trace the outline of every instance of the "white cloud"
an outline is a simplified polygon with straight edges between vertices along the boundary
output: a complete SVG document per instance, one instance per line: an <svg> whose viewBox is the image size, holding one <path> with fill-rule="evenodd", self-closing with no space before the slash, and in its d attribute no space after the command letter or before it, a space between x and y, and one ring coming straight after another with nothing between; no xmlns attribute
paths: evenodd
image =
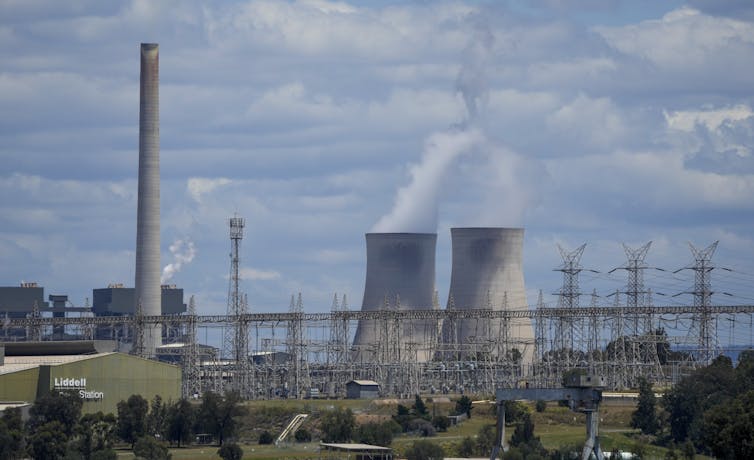
<svg viewBox="0 0 754 460"><path fill-rule="evenodd" d="M731 59L744 48L750 49L754 42L754 24L734 19L707 16L692 8L683 7L666 14L660 19L646 21L618 28L606 28L602 27L595 29L606 38L610 44L625 53L647 59L662 68L692 68L707 65L716 54Z"/></svg>
<svg viewBox="0 0 754 460"><path fill-rule="evenodd" d="M244 276L264 282L247 284L251 304L286 310L288 293L302 290L309 308L329 309L333 291L345 292L357 305L364 277L363 235L394 203L397 190L408 182L412 164L420 163L426 137L464 119L467 108L456 87L459 74L479 114L476 125L485 138L472 153L439 163L440 179L406 193L409 202L428 190L439 190L438 287L442 298L449 276L449 225L524 224L537 250L527 257L527 282L551 292L557 285L550 268L558 263L553 242L590 243L590 257L613 266L623 261L618 239L636 242L663 237L669 250L656 249L660 265L681 266L689 256L682 242L721 240L740 249L737 261L750 268L751 210L754 132L754 25L725 7L700 8L638 7L642 21L593 13L593 0L565 7L565 1L540 1L531 9L511 8L499 2L416 2L243 1L219 4L193 0L174 2L49 1L0 3L3 71L0 75L0 196L0 250L5 264L0 277L14 284L20 279L35 279L81 303L95 285L133 280L138 133L138 43L160 42L162 222L164 254L175 235L189 235L202 253L181 272L182 287L206 303L202 311L224 311L228 264L227 218L237 213L248 220L242 259L254 266ZM409 221L417 213L411 209L403 213Z"/></svg>
<svg viewBox="0 0 754 460"><path fill-rule="evenodd" d="M188 179L186 187L189 195L196 203L202 203L203 197L205 195L211 193L218 188L232 183L231 179L223 178L207 178L193 177Z"/></svg>
<svg viewBox="0 0 754 460"><path fill-rule="evenodd" d="M712 109L692 110L681 110L669 112L663 112L664 116L669 127L673 129L689 132L693 131L697 125L703 125L709 130L718 130L724 122L734 122L744 120L754 115L750 107L746 105L740 104L732 107Z"/></svg>
<svg viewBox="0 0 754 460"><path fill-rule="evenodd" d="M281 274L277 271L274 270L260 269L248 267L244 267L239 269L239 277L244 280L267 281L277 280L281 278Z"/></svg>

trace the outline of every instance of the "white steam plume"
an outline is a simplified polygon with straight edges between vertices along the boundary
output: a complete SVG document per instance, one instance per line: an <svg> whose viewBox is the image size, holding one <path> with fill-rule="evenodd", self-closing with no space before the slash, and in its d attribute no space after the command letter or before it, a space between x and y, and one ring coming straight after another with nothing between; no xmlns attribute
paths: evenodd
<svg viewBox="0 0 754 460"><path fill-rule="evenodd" d="M541 179L547 175L545 168L535 160L524 156L502 145L497 145L485 132L485 103L488 99L488 77L494 62L496 46L495 38L487 23L489 19L485 12L468 18L473 35L463 53L463 64L456 79L456 90L464 102L467 112L465 119L458 124L442 132L433 133L426 139L421 161L410 168L411 182L397 191L394 208L371 229L375 232L436 232L439 196L446 183L453 182L455 196L465 201L459 217L463 224L483 226L522 225L526 211L540 199ZM458 158L469 153L457 177L446 180L447 172Z"/></svg>
<svg viewBox="0 0 754 460"><path fill-rule="evenodd" d="M175 274L181 270L183 266L189 263L194 259L196 252L194 244L188 237L184 239L177 239L170 245L169 249L173 257L174 261L163 268L161 279L161 284L167 283Z"/></svg>
<svg viewBox="0 0 754 460"><path fill-rule="evenodd" d="M411 167L411 182L398 190L394 206L390 213L382 217L373 228L372 232L436 232L437 222L438 193L447 169L458 156L471 151L484 138L477 129L453 129L445 132L434 133L426 140L421 162Z"/></svg>

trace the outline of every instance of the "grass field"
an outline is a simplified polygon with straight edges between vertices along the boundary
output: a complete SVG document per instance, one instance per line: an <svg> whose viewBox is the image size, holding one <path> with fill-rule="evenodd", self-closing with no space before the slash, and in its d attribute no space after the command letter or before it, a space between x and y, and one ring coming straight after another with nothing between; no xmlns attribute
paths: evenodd
<svg viewBox="0 0 754 460"><path fill-rule="evenodd" d="M374 415L388 416L394 414L398 403L410 406L414 400L398 401L344 400L276 400L272 401L254 401L247 403L250 415L240 423L239 443L244 451L244 459L264 460L283 459L319 459L318 442L306 443L290 443L280 447L272 445L259 445L255 442L259 431L267 429L276 437L294 414L303 413L312 414L303 427L317 433L319 414L337 407L351 409L357 416ZM535 435L539 436L545 448L554 449L563 446L582 446L585 439L585 416L553 403L549 405L544 413L535 412L532 404L530 409L535 426ZM401 435L396 437L391 446L398 455L404 452L418 439L427 439L442 446L447 454L452 454L463 438L468 437L475 438L483 426L496 423L492 407L475 406L471 419L429 438ZM608 453L614 448L633 452L640 438L635 430L629 428L630 417L634 407L625 405L604 405L600 413L600 440L603 450ZM187 448L171 449L172 458L176 460L201 460L217 458L217 446L193 446ZM663 459L666 452L664 448L643 444L646 459ZM435 404L427 403L430 413L445 414L454 408L452 403ZM118 452L118 459L134 459L133 454L127 450L122 450ZM506 428L507 438L513 433L513 426ZM707 458L698 455L698 459Z"/></svg>

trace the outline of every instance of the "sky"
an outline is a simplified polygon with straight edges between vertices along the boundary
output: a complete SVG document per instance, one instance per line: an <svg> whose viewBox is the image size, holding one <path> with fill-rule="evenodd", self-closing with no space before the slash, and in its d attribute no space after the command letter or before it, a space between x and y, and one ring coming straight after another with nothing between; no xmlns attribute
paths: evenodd
<svg viewBox="0 0 754 460"><path fill-rule="evenodd" d="M712 275L715 304L753 304L754 295L754 3L741 0L638 1L604 0L414 1L198 1L0 0L0 286L35 280L50 294L68 294L73 305L84 306L95 288L134 283L138 155L139 43L160 44L161 242L165 280L195 296L200 315L226 312L230 245L227 218L237 215L247 219L241 254L242 287L254 312L287 311L291 294L302 293L305 312L329 311L335 293L353 308L361 306L366 265L365 233L372 231L437 232L437 289L441 305L447 301L451 264L450 227L524 226L524 270L529 303L543 290L545 303L554 306L561 282L559 244L568 251L587 243L581 262L586 270L581 277L582 305L595 289L602 302L626 284L625 262L624 243L634 249L652 240L643 277L659 306L692 303L693 271L672 272L694 263L688 242L701 249L718 240Z"/></svg>

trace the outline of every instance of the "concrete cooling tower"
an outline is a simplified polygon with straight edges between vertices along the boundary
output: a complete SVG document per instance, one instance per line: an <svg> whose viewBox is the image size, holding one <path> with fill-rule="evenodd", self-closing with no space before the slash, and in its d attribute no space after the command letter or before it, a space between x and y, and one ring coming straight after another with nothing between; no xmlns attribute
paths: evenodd
<svg viewBox="0 0 754 460"><path fill-rule="evenodd" d="M451 281L448 300L448 308L461 309L528 310L524 283L522 259L524 228L452 228L452 264ZM455 347L463 353L476 353L480 350L487 350L498 355L516 348L523 356L523 364L530 363L533 356L534 333L530 319L519 319L512 321L509 328L504 327L501 320L459 319L443 323L443 339L446 348ZM507 328L508 339L514 343L505 351L503 340Z"/></svg>
<svg viewBox="0 0 754 460"><path fill-rule="evenodd" d="M412 310L417 309L432 309L435 290L435 254L437 235L425 233L367 233L366 237L367 257L367 269L362 311L372 311L386 309ZM429 345L437 334L436 322L423 320L407 321L387 327L383 322L371 320L360 320L354 339L355 361L372 362L376 360L397 361L427 361L430 356Z"/></svg>
<svg viewBox="0 0 754 460"><path fill-rule="evenodd" d="M160 258L160 181L159 158L159 49L157 44L141 44L140 104L139 119L139 151L137 233L135 273L135 295L136 309L140 303L143 315L161 315ZM147 356L154 356L156 347L162 345L161 328L157 326L147 326L144 332L144 351Z"/></svg>

